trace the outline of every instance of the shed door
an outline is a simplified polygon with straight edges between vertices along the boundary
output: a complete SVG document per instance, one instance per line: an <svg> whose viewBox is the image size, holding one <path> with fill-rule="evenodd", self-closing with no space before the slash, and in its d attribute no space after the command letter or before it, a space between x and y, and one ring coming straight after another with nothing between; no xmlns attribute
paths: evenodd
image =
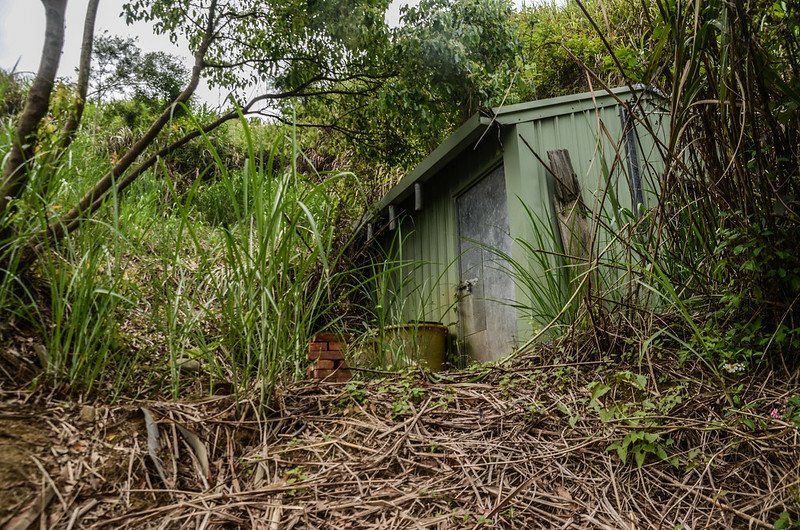
<svg viewBox="0 0 800 530"><path fill-rule="evenodd" d="M507 272L507 262L486 248L498 249L510 255L511 242L510 238L504 169L501 165L456 199L457 203L460 261L459 310L460 329L466 353L472 358L482 361L497 359L510 352L517 342L516 311L510 306L515 296L514 282Z"/></svg>

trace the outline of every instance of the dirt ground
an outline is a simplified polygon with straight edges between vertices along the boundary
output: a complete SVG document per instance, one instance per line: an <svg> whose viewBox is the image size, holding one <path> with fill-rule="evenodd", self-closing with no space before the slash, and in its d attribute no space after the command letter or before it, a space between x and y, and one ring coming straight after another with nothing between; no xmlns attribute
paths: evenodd
<svg viewBox="0 0 800 530"><path fill-rule="evenodd" d="M50 430L45 423L31 415L7 416L3 415L0 419L0 488L0 524L7 521L47 487L38 466L49 460Z"/></svg>
<svg viewBox="0 0 800 530"><path fill-rule="evenodd" d="M107 423L110 409L57 401L26 392L0 390L0 503L0 528L17 529L40 527L39 514L45 512L44 528L67 527L75 528L82 510L74 507L85 498L90 502L82 507L102 505L99 495L117 490L120 484L124 484L125 470L122 453L130 453L131 448L127 445L135 441L137 424L144 422L128 414L127 408L116 408L115 416L131 420L112 426Z"/></svg>

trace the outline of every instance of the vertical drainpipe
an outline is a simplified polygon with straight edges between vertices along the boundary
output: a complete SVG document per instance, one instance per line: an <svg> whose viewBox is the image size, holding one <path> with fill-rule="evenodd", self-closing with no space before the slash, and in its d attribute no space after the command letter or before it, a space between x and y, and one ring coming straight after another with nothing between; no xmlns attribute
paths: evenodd
<svg viewBox="0 0 800 530"><path fill-rule="evenodd" d="M389 205L388 209L389 219L389 229L392 231L396 229L396 217L395 206L393 205Z"/></svg>
<svg viewBox="0 0 800 530"><path fill-rule="evenodd" d="M634 214L638 219L643 199L643 193L641 181L639 161L637 152L635 122L629 115L624 106L620 106L619 112L624 136L625 134L626 155L633 206Z"/></svg>

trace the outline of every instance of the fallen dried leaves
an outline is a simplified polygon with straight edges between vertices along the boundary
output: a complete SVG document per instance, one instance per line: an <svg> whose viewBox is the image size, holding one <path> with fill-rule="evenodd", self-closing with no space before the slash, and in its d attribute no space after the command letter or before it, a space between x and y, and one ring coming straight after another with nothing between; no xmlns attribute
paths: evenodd
<svg viewBox="0 0 800 530"><path fill-rule="evenodd" d="M48 471L63 502L51 501L46 513L49 528L253 528L269 530L306 528L770 528L781 511L788 510L796 517L800 498L800 456L797 427L771 417L759 408L800 392L797 378L781 383L768 379L750 382L745 398L753 407L731 409L713 384L693 379L683 386L682 399L644 415L641 408L624 409L607 422L598 418L599 401L591 402L590 383L610 373L608 367L550 364L531 358L518 360L512 369L487 366L430 380L417 373L346 385L293 384L278 389L268 411L254 402L217 397L194 403L151 402L134 406L97 407L94 423L81 422L78 405L26 402L24 395L4 394L0 415L30 409L49 421L52 438ZM609 445L638 430L659 433L673 463L648 455L641 467L622 463ZM670 389L627 389L623 381L604 396L604 411L630 391L626 402L665 399ZM148 442L147 424L159 431L158 443ZM164 466L160 472L153 463L154 451ZM140 405L153 417L146 423Z"/></svg>

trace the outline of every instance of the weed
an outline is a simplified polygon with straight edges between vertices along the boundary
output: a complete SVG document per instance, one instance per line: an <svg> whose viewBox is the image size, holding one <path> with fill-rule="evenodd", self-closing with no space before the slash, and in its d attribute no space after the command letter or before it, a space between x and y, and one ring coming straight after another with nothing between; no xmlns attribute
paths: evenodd
<svg viewBox="0 0 800 530"><path fill-rule="evenodd" d="M50 314L49 323L42 331L47 349L47 373L56 382L65 382L87 393L110 372L108 368L123 349L117 329L117 310L122 305L131 303L120 295L121 274L117 264L120 256L113 256L102 245L90 244L85 251L71 241L62 255L47 253L40 259L49 279L50 295Z"/></svg>
<svg viewBox="0 0 800 530"><path fill-rule="evenodd" d="M308 477L303 466L295 466L287 471L284 476L287 485L292 485L300 483L308 479ZM292 497L302 491L302 488L293 488L286 492L287 496Z"/></svg>
<svg viewBox="0 0 800 530"><path fill-rule="evenodd" d="M352 381L345 386L345 391L350 400L362 406L367 400L367 392L365 391L365 387L363 383L356 381Z"/></svg>
<svg viewBox="0 0 800 530"><path fill-rule="evenodd" d="M569 406L559 401L556 405L557 410L563 414L567 417L569 426L574 428L577 423L581 418L581 416L570 408Z"/></svg>
<svg viewBox="0 0 800 530"><path fill-rule="evenodd" d="M411 406L409 402L405 399L398 399L392 404L391 413L393 419L395 419L407 415L411 412Z"/></svg>
<svg viewBox="0 0 800 530"><path fill-rule="evenodd" d="M663 440L661 434L643 431L634 431L629 433L621 440L610 445L606 451L615 451L623 464L627 463L628 457L633 454L635 465L640 468L649 457L667 461L673 466L677 466L678 462L677 457L669 457L667 451L673 444L673 440L670 438Z"/></svg>
<svg viewBox="0 0 800 530"><path fill-rule="evenodd" d="M502 376L499 382L499 387L503 396L507 399L509 399L513 397L515 385L517 384L517 378L510 374L506 374Z"/></svg>
<svg viewBox="0 0 800 530"><path fill-rule="evenodd" d="M788 511L782 511L778 518L774 523L774 530L784 530L794 528L800 528L800 524L793 521Z"/></svg>
<svg viewBox="0 0 800 530"><path fill-rule="evenodd" d="M415 379L409 375L400 380L400 382L392 386L389 391L394 395L394 400L392 405L391 412L393 418L401 417L407 415L412 412L412 405L420 402L426 393L424 389L417 385Z"/></svg>
<svg viewBox="0 0 800 530"><path fill-rule="evenodd" d="M788 399L785 411L784 416L787 420L793 422L796 428L800 430L800 395L795 395Z"/></svg>

